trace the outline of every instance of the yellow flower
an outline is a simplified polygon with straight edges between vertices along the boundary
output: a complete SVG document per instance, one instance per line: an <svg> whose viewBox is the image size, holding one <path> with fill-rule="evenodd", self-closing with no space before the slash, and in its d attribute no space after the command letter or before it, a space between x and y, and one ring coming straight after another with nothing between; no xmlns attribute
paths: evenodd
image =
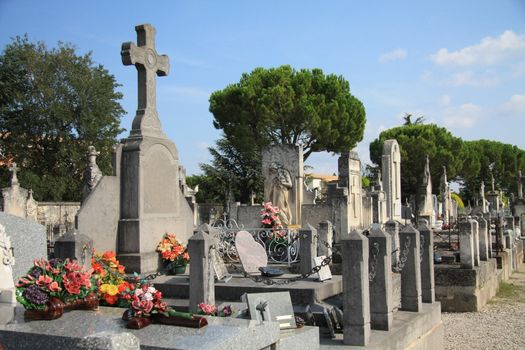
<svg viewBox="0 0 525 350"><path fill-rule="evenodd" d="M100 287L100 292L107 294L111 296L118 294L118 286L111 284L102 284Z"/></svg>

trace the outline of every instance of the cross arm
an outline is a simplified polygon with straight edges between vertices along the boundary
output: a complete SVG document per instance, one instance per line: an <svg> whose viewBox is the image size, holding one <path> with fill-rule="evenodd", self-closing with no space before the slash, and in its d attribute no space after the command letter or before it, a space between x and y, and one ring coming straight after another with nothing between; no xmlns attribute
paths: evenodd
<svg viewBox="0 0 525 350"><path fill-rule="evenodd" d="M122 63L125 65L134 65L137 63L141 64L144 62L143 55L143 50L141 50L132 42L125 42L124 44L123 42L121 49L121 53Z"/></svg>

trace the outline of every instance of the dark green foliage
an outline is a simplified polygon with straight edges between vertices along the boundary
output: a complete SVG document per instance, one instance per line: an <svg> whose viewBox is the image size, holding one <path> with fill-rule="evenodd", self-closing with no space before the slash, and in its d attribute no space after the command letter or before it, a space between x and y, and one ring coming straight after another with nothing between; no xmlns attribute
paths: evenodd
<svg viewBox="0 0 525 350"><path fill-rule="evenodd" d="M313 152L323 151L336 152L348 151L362 139L366 120L364 107L360 101L351 95L348 82L342 76L326 75L319 69L308 70L304 69L298 71L286 65L272 69L257 68L249 74L243 74L239 82L213 93L210 98L210 111L214 116L214 126L224 131L224 138L218 141L218 151L210 149L214 160L212 165L203 165L202 168L207 176L215 177L218 183L229 184L235 200L247 203L253 190L262 201L262 186L260 157L262 148L271 144L302 144L305 160Z"/></svg>
<svg viewBox="0 0 525 350"><path fill-rule="evenodd" d="M86 164L87 146L94 145L101 153L97 162L103 173L107 174L111 172L111 151L117 136L121 131L120 120L124 111L118 102L122 95L114 90L119 86L113 76L100 65L94 65L90 53L82 56L77 55L72 45L59 43L57 48L48 49L43 42L31 43L26 36L14 38L12 42L5 47L0 57L0 144L1 156L4 161L13 159L20 167L19 178L22 186L34 190L35 200L79 200L81 195L81 177ZM10 177L5 166L0 171L0 186L6 186Z"/></svg>
<svg viewBox="0 0 525 350"><path fill-rule="evenodd" d="M462 140L454 136L446 129L433 124L409 124L407 125L393 128L383 131L378 138L370 144L370 155L372 162L379 166L381 165L381 161L384 141L390 139L396 139L400 147L401 159L401 184L403 197L412 194L417 194L421 185L426 155L430 157L430 169L434 194L439 192L439 180L443 170L443 166L446 166L448 179L451 180L455 179L460 173L462 166L463 153Z"/></svg>
<svg viewBox="0 0 525 350"><path fill-rule="evenodd" d="M470 201L473 206L479 195L481 181L485 182L485 192L489 191L491 186L491 174L494 174L496 188L509 192L517 193L516 182L516 176L519 169L525 174L525 151L515 146L494 141L485 140L473 141L463 141L459 138L455 137L447 130L432 124L420 124L410 123L403 126L392 128L381 133L379 137L370 144L370 153L371 159L376 166L380 166L383 147L383 142L388 139L396 139L399 144L401 153L401 176L403 197L413 194L417 195L422 177L426 154L430 157L431 174L433 182L433 193L439 194L439 182L442 172L442 167L446 165L448 181L458 181L461 186L461 196L464 202Z"/></svg>
<svg viewBox="0 0 525 350"><path fill-rule="evenodd" d="M214 127L222 130L232 146L241 150L253 148L259 150L268 144L302 144L305 160L313 152L321 151L338 152L347 151L352 148L362 139L366 120L364 107L360 101L351 95L349 84L342 76L326 75L319 69L308 70L304 69L298 71L285 65L280 67L271 69L257 68L249 74L243 74L239 83L229 85L224 89L213 93L210 98L210 110L214 116Z"/></svg>
<svg viewBox="0 0 525 350"><path fill-rule="evenodd" d="M205 175L199 175L190 179L189 186L199 185L199 191L197 194L197 203L218 203L225 204L229 199L246 203L250 201L252 192L256 194L258 202L262 202L262 193L261 160L260 154L253 152L240 152L235 148L225 139L221 139L217 141L215 148L210 147L209 150L213 158L211 164L200 164Z"/></svg>
<svg viewBox="0 0 525 350"><path fill-rule="evenodd" d="M517 193L517 174L520 169L525 176L525 151L516 146L495 141L486 140L464 141L465 154L469 156L465 161L465 165L469 164L470 169L465 169L462 174L463 182L461 193L464 198L475 199L479 194L481 181L485 182L485 191L491 190L491 175L494 175L496 189L500 189L509 193ZM478 171L471 171L473 169Z"/></svg>

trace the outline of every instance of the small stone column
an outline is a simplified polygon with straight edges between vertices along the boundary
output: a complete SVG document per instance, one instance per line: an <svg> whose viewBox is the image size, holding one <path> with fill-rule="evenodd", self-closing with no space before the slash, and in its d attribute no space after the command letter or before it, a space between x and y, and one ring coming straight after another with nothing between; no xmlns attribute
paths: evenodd
<svg viewBox="0 0 525 350"><path fill-rule="evenodd" d="M433 252L433 233L428 225L420 225L418 229L420 236L421 271L422 298L422 302L427 303L433 303L435 299L434 265Z"/></svg>
<svg viewBox="0 0 525 350"><path fill-rule="evenodd" d="M479 248L480 250L479 257L481 261L487 261L490 256L489 253L490 249L489 248L489 242L487 222L483 217L479 218L478 217L479 237Z"/></svg>
<svg viewBox="0 0 525 350"><path fill-rule="evenodd" d="M368 344L371 332L370 317L369 270L368 272L369 249L368 239L361 232L354 230L346 237L341 240L342 251L343 301L344 314L343 325L343 341L344 345L365 346Z"/></svg>
<svg viewBox="0 0 525 350"><path fill-rule="evenodd" d="M400 247L399 242L399 223L393 220L390 220L385 223L385 231L391 236L392 252L392 258L391 258L393 267L394 266L398 266L397 265L399 261Z"/></svg>
<svg viewBox="0 0 525 350"><path fill-rule="evenodd" d="M405 262L401 272L401 309L405 311L410 311L419 312L422 307L422 303L420 249L420 234L413 226L409 225L400 231L401 259L406 258L406 262Z"/></svg>
<svg viewBox="0 0 525 350"><path fill-rule="evenodd" d="M319 228L318 233L320 242L318 242L317 252L318 252L317 256L330 256L332 255L333 233L333 224L329 221L323 221L319 223ZM326 246L325 243L329 245L329 247Z"/></svg>
<svg viewBox="0 0 525 350"><path fill-rule="evenodd" d="M370 290L370 299L371 327L374 329L384 330L388 331L392 327L393 317L392 309L393 309L392 291L391 260L391 239L390 235L382 230L379 225L373 225L369 237L368 235L370 253L369 258Z"/></svg>
<svg viewBox="0 0 525 350"><path fill-rule="evenodd" d="M213 243L213 239L206 233L202 231L197 231L188 241L188 247L190 258L190 274L189 293L190 297L189 306L189 312L196 313L198 303L215 304L214 281L214 272L210 255L210 248Z"/></svg>
<svg viewBox="0 0 525 350"><path fill-rule="evenodd" d="M314 262L313 260L316 255L317 251L316 242L317 231L314 227L307 223L306 228L302 228L299 230L300 248L300 273L303 274L310 272L314 266Z"/></svg>
<svg viewBox="0 0 525 350"><path fill-rule="evenodd" d="M479 226L478 221L474 219L475 220L471 220L472 222L472 226L474 249L474 262L475 266L479 266L480 264L480 247L479 230Z"/></svg>
<svg viewBox="0 0 525 350"><path fill-rule="evenodd" d="M473 225L471 220L466 220L459 223L460 249L460 256L461 268L468 269L472 269L474 266L474 258L475 254L474 252L473 229Z"/></svg>

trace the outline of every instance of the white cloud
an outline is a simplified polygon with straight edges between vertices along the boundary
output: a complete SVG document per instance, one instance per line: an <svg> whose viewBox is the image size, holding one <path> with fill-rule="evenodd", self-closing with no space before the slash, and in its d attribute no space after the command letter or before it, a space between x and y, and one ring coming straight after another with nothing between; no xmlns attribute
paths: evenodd
<svg viewBox="0 0 525 350"><path fill-rule="evenodd" d="M471 128L481 119L483 111L482 108L477 105L471 103L467 103L462 105L458 107L452 107L448 108L444 111L444 115L443 119L446 126L453 128L460 129Z"/></svg>
<svg viewBox="0 0 525 350"><path fill-rule="evenodd" d="M434 54L429 57L438 65L466 65L481 64L490 65L504 60L509 57L525 51L525 35L518 35L512 31L507 30L498 37L494 38L489 36L482 39L480 43L460 49L456 51L450 51L446 48L441 48Z"/></svg>
<svg viewBox="0 0 525 350"><path fill-rule="evenodd" d="M516 94L511 96L510 100L504 103L503 106L503 111L513 116L515 115L518 116L525 116L525 95L520 95Z"/></svg>
<svg viewBox="0 0 525 350"><path fill-rule="evenodd" d="M432 76L432 72L428 70L426 70L420 75L420 79L424 81L429 81Z"/></svg>
<svg viewBox="0 0 525 350"><path fill-rule="evenodd" d="M385 53L381 55L380 56L378 60L381 63L386 63L392 61L400 60L404 60L407 56L408 55L406 50L401 48L398 48L386 53Z"/></svg>
<svg viewBox="0 0 525 350"><path fill-rule="evenodd" d="M501 81L500 78L493 74L487 74L475 76L472 71L464 71L452 75L452 77L449 82L450 85L457 86L469 86L478 88L482 88L493 87L499 85Z"/></svg>
<svg viewBox="0 0 525 350"><path fill-rule="evenodd" d="M451 97L448 95L442 95L440 99L441 103L443 106L447 106L450 105L451 101Z"/></svg>

